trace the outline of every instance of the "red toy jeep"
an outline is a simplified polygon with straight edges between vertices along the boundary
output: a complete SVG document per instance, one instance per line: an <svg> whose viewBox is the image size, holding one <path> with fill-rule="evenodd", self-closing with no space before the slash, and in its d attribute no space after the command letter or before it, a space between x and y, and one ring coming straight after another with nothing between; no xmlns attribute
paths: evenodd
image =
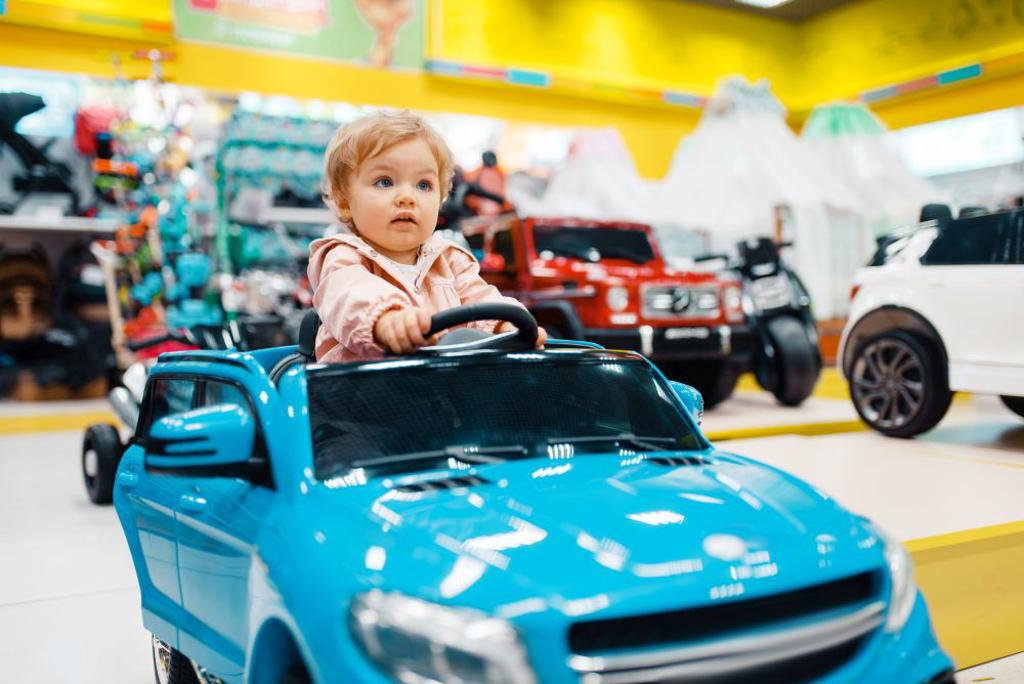
<svg viewBox="0 0 1024 684"><path fill-rule="evenodd" d="M750 358L752 338L742 310L740 282L708 273L678 271L667 265L658 251L651 228L643 224L559 218L517 217L509 214L465 220L461 227L470 245L481 258L482 277L526 305L551 337L592 341L609 348L637 350L659 365L668 377L698 387L709 407L728 397Z"/></svg>

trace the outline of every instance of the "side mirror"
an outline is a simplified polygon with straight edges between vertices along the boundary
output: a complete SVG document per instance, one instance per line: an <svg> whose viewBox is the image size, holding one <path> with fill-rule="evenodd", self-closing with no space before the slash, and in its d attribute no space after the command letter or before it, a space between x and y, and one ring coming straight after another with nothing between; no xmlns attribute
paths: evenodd
<svg viewBox="0 0 1024 684"><path fill-rule="evenodd" d="M491 252L485 254L481 262L480 271L487 273L499 273L504 272L507 268L507 264L505 258L500 254Z"/></svg>
<svg viewBox="0 0 1024 684"><path fill-rule="evenodd" d="M693 418L698 426L701 425L704 411L704 402L701 393L693 387L677 381L669 381L672 388L683 405Z"/></svg>
<svg viewBox="0 0 1024 684"><path fill-rule="evenodd" d="M161 468L175 468L239 464L248 462L251 455L255 438L255 426L251 414L236 404L224 404L164 417L153 424L146 439L146 465Z"/></svg>

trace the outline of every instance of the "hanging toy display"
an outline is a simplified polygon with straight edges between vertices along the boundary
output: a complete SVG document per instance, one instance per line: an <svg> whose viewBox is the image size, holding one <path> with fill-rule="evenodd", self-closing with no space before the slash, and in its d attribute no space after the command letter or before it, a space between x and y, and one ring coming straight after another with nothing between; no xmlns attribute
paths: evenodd
<svg viewBox="0 0 1024 684"><path fill-rule="evenodd" d="M276 322L258 334L257 344L285 344L295 341L303 309L309 306L311 291L304 277L309 243L328 232L335 216L324 207L320 193L323 154L338 122L314 116L271 114L256 110L251 102L237 108L225 125L217 163L218 214L215 249L224 312L227 319L262 317Z"/></svg>
<svg viewBox="0 0 1024 684"><path fill-rule="evenodd" d="M112 342L119 366L123 369L137 356L128 350L128 343L158 336L172 330L199 325L218 325L224 319L216 296L207 291L212 275L212 265L193 214L197 174L188 157L193 145L188 126L196 106L182 95L182 91L159 80L161 54L145 54L154 61L153 76L147 81L121 85L127 95L120 114L109 123L109 136L97 135L97 163L102 169L96 180L97 196L107 204L100 211L120 215L122 223L115 232L114 241L96 241L91 248L104 270L112 329ZM180 345L173 342L144 351L150 357Z"/></svg>

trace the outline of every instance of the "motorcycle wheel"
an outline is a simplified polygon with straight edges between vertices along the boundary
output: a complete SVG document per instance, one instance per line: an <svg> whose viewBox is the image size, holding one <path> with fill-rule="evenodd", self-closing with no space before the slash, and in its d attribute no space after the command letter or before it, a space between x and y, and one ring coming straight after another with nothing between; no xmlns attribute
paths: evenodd
<svg viewBox="0 0 1024 684"><path fill-rule="evenodd" d="M737 384L742 368L733 363L718 361L703 361L699 362L679 362L662 365L662 369L670 379L680 381L693 387L701 393L705 409L710 409L730 397L733 393Z"/></svg>
<svg viewBox="0 0 1024 684"><path fill-rule="evenodd" d="M767 324L767 332L775 350L773 386L768 388L782 405L792 407L798 406L812 394L820 373L820 365L817 352L802 322L792 317L784 316L772 319Z"/></svg>

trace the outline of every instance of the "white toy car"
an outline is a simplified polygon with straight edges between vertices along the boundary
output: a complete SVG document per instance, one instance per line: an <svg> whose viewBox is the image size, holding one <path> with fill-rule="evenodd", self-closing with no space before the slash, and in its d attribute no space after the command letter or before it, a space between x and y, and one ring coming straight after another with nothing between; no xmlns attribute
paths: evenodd
<svg viewBox="0 0 1024 684"><path fill-rule="evenodd" d="M953 220L947 207L931 204L925 210L938 217L885 240L868 266L859 271L853 284L851 310L839 348L840 369L850 383L851 398L859 415L872 428L891 437L912 437L934 427L946 413L954 391L999 395L1010 410L1024 417L1024 210L968 215Z"/></svg>

